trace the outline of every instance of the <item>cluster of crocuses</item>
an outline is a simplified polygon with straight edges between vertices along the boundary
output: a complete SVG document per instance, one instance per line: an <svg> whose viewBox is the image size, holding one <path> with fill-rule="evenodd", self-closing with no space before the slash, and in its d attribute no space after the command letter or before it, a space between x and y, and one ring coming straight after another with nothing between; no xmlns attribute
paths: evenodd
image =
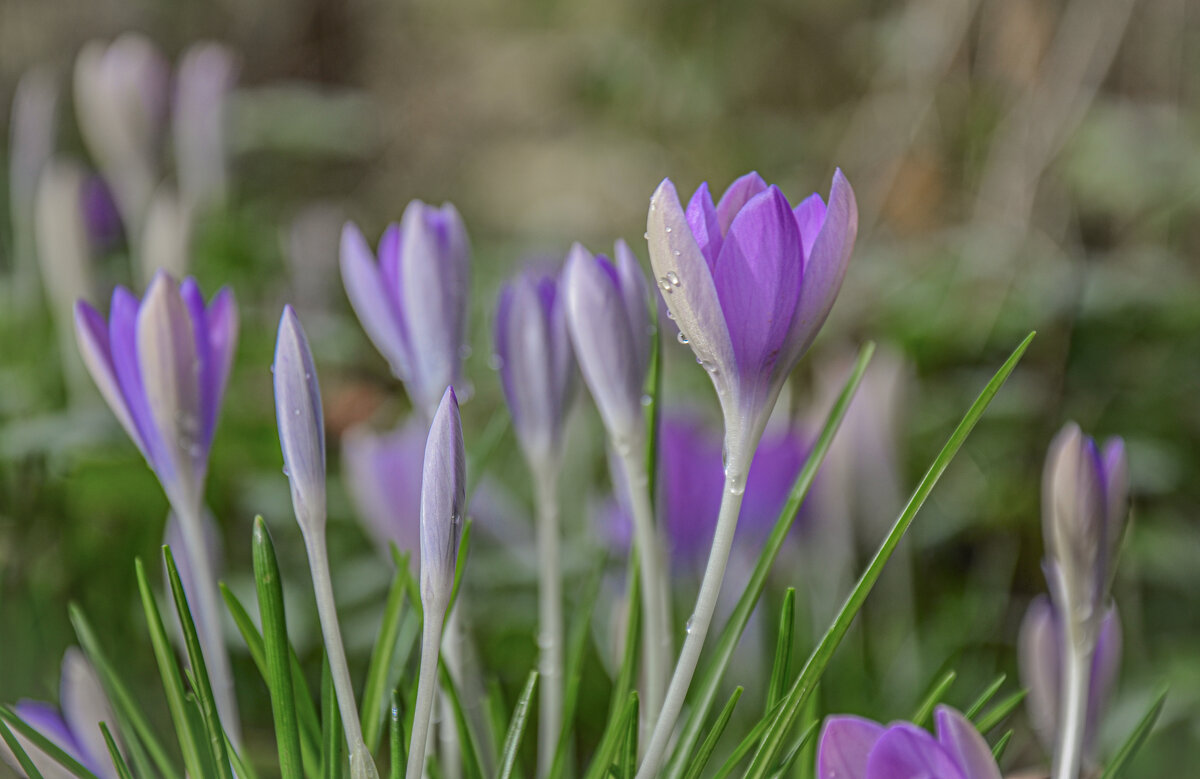
<svg viewBox="0 0 1200 779"><path fill-rule="evenodd" d="M857 213L853 192L839 170L826 201L814 194L793 208L781 191L752 173L735 181L716 204L703 184L684 208L668 179L650 199L646 237L656 286L679 333L713 383L725 419L720 459L704 465L722 485L694 510L714 515L713 525L687 526L708 558L680 651L672 669L674 623L668 611L664 534L673 531L670 511L656 519L645 462L649 432L643 400L656 334L647 282L633 249L618 240L612 260L574 245L560 273L520 275L501 291L495 326L496 363L519 443L528 463L536 499L541 697L538 775L547 776L563 724L563 612L557 487L566 421L578 370L591 393L609 438L614 483L632 528L643 616L641 715L647 738L639 761L638 778L659 775L715 611L739 518L756 510L777 511L783 497L754 491L763 445L799 456L795 439L760 445L784 383L823 325L842 284L856 235ZM454 584L467 505L464 442L457 400L466 395L462 367L469 270L469 241L458 211L416 201L372 249L356 225L346 225L340 249L347 296L368 335L406 389L416 418L395 435L404 442L422 441L419 502L393 511L416 516L416 531L392 531L418 546L423 632L407 766L408 779L423 776L442 655L453 655ZM212 562L203 552L203 493L208 454L235 344L236 318L232 295L224 290L207 302L194 283L158 273L141 299L118 287L107 320L84 302L77 307L77 333L86 364L112 410L157 475L180 522L190 565L185 587L207 637L202 649L219 697L221 725L236 743L239 727L219 627ZM1045 705L1063 711L1057 779L1074 779L1085 736L1089 670L1098 650L1124 492L1122 451L1111 445L1102 457L1071 428L1053 449L1047 484L1048 573L1060 622L1040 620L1030 667L1063 680L1061 697ZM325 429L315 361L298 316L287 306L280 321L273 370L278 431L295 514L305 542L327 656L354 778L378 775L362 731L339 628L325 544ZM1000 775L991 750L972 724L951 709L940 709L936 735L907 723L884 726L849 717L830 718L821 739L817 770L821 777L989 779ZM64 698L70 728L43 731L83 759L95 736ZM411 478L419 459L397 453L367 432L360 439L407 473L383 474L377 481ZM379 468L377 455L349 452L350 468ZM673 455L660 445L667 480ZM95 691L92 713L102 709L103 693Z"/></svg>

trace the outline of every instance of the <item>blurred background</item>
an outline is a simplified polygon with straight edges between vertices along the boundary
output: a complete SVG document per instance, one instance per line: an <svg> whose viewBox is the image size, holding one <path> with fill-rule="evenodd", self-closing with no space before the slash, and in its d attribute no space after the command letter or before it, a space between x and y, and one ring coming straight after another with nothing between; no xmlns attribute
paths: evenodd
<svg viewBox="0 0 1200 779"><path fill-rule="evenodd" d="M1114 591L1124 621L1125 659L1101 744L1119 745L1161 683L1171 685L1167 711L1129 776L1165 776L1200 748L1200 517L1200 4L1186 0L788 0L693 2L678 0L279 0L200 2L0 0L0 107L12 144L0 162L7 181L0 224L0 700L55 699L61 654L73 641L66 605L79 603L150 707L162 709L131 562L157 557L167 507L153 476L108 411L76 356L68 306L81 295L105 311L114 284L144 285L133 247L161 239L208 293L229 284L239 300L242 336L213 451L207 498L224 546L224 580L249 595L251 519L266 516L285 560L292 631L310 670L320 675L315 613L276 438L269 366L280 307L293 301L308 329L321 373L331 445L331 551L352 659L361 677L391 571L361 528L342 480L337 441L357 424L384 430L408 416L408 401L350 312L337 269L337 235L354 218L372 241L412 198L457 204L472 237L471 400L463 409L468 447L505 409L489 354L497 287L532 257L560 258L575 239L600 253L624 237L646 263L643 235L649 193L667 175L685 192L708 180L715 192L753 168L795 201L827 186L836 165L854 184L861 214L858 248L834 314L783 401L792 426L813 431L859 344L870 338L885 347L852 419L773 577L766 605L778 605L784 586L800 587L803 653L929 463L986 379L1030 329L1039 336L935 492L821 690L821 709L904 718L941 671L959 671L948 699L964 707L998 671L1017 689L1016 636L1028 600L1044 590L1039 497L1043 456L1054 431L1071 418L1099 437L1124 436L1132 467L1133 521ZM188 211L187 228L137 235L113 204L130 195L79 128L88 108L75 60L88 40L109 41L131 30L143 34L180 73L196 41L220 41L234 63L195 125L218 110L217 167L188 160L177 134L150 161L164 225L171 225L171 192L205 192L205 208ZM482 664L513 700L536 654L528 478L519 456L490 459L496 522L479 530L465 587ZM578 596L607 537L600 506L610 489L599 421L588 401L573 413L565 480L569 594ZM720 426L710 386L688 350L665 337L665 399ZM270 754L269 706L247 655L234 653L251 744ZM776 629L769 611L753 624L729 683L761 681ZM605 668L621 592L605 584L587 662ZM1019 714L1005 768L1044 765L1042 753ZM848 567L823 572L818 551L839 543ZM678 615L696 587L694 571L681 565ZM589 675L582 694L604 701L604 674Z"/></svg>

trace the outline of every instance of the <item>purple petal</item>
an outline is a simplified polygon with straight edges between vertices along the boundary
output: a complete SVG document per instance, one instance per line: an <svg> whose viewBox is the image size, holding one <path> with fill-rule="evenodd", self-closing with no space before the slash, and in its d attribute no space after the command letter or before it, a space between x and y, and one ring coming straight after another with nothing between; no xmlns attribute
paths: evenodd
<svg viewBox="0 0 1200 779"><path fill-rule="evenodd" d="M726 236L714 277L717 292L731 338L741 381L745 383L765 382L769 378L783 346L800 296L802 277L802 252L799 233L789 204L777 187L771 187L745 205L734 220Z"/></svg>
<svg viewBox="0 0 1200 779"><path fill-rule="evenodd" d="M756 450L749 472L739 520L739 531L750 532L759 543L769 534L789 496L794 482L807 457L808 449L802 437L793 430L765 435Z"/></svg>
<svg viewBox="0 0 1200 779"><path fill-rule="evenodd" d="M343 229L340 247L340 261L343 283L352 306L363 328L376 348L386 359L393 374L403 382L412 374L407 352L406 341L397 304L390 295L372 254L361 233L353 223L347 223Z"/></svg>
<svg viewBox="0 0 1200 779"><path fill-rule="evenodd" d="M273 366L273 376L278 429L286 472L289 480L295 513L305 535L324 532L325 518L325 435L322 405L316 370L307 339L298 319L290 306L286 305L280 322Z"/></svg>
<svg viewBox="0 0 1200 779"><path fill-rule="evenodd" d="M497 347L502 359L500 374L505 395L519 440L529 457L539 462L553 456L560 435L558 399L556 395L551 339L547 315L537 288L530 279L521 277L504 288L496 324Z"/></svg>
<svg viewBox="0 0 1200 779"><path fill-rule="evenodd" d="M421 553L421 597L427 613L444 612L449 602L454 579L465 508L465 457L461 421L456 397L452 388L447 387L432 421L425 449L422 476L420 521Z"/></svg>
<svg viewBox="0 0 1200 779"><path fill-rule="evenodd" d="M1050 599L1043 594L1033 600L1024 618L1019 632L1018 647L1019 668L1022 686L1028 691L1026 706L1032 725L1042 745L1048 752L1053 750L1056 741L1058 704L1061 679L1061 627Z"/></svg>
<svg viewBox="0 0 1200 779"><path fill-rule="evenodd" d="M948 753L927 731L908 723L898 723L889 726L876 742L867 760L865 779L976 779L965 774Z"/></svg>
<svg viewBox="0 0 1200 779"><path fill-rule="evenodd" d="M819 742L817 762L817 779L866 779L868 757L875 744L886 730L878 723L855 716L842 715L827 717Z"/></svg>
<svg viewBox="0 0 1200 779"><path fill-rule="evenodd" d="M363 428L348 431L342 439L343 477L351 497L363 519L366 529L380 550L386 550L393 541L401 550L410 552L414 566L420 561L420 539L419 526L422 466L427 430L424 420L415 415L406 424L387 434L377 435Z"/></svg>
<svg viewBox="0 0 1200 779"><path fill-rule="evenodd" d="M711 273L714 269L723 243L722 232L707 182L704 182L695 192L689 202L686 212L687 221L698 247L707 261Z"/></svg>
<svg viewBox="0 0 1200 779"><path fill-rule="evenodd" d="M716 208L716 213L721 233L727 234L735 218L746 203L766 190L768 186L758 173L753 171L740 177L730 185L722 196Z"/></svg>
<svg viewBox="0 0 1200 779"><path fill-rule="evenodd" d="M677 561L694 566L703 563L711 546L722 496L723 470L720 439L710 433L697 417L676 412L664 413L659 434L659 470L658 489L663 521L672 555Z"/></svg>
<svg viewBox="0 0 1200 779"><path fill-rule="evenodd" d="M16 715L68 754L81 762L85 761L79 744L71 732L65 721L54 707L39 701L21 700L14 708ZM70 779L73 775L61 766L45 752L24 736L13 732L23 749L46 779ZM15 768L20 766L5 744L0 743L0 753Z"/></svg>
<svg viewBox="0 0 1200 779"><path fill-rule="evenodd" d="M199 439L205 456L212 440L218 408L219 398L216 385L218 378L209 336L209 325L204 297L194 279L189 277L180 284L180 294L187 308L191 323L197 361L197 379L200 405L200 428ZM201 468L206 457L198 457Z"/></svg>
<svg viewBox="0 0 1200 779"><path fill-rule="evenodd" d="M80 747L84 764L100 776L109 776L114 773L105 741L98 725L102 722L108 724L111 730L116 731L116 718L96 673L79 648L70 647L63 657L60 694L63 716L68 728Z"/></svg>
<svg viewBox="0 0 1200 779"><path fill-rule="evenodd" d="M398 308L403 298L401 290L402 281L400 275L400 255L403 235L400 225L396 223L388 225L380 239L378 247L378 267L387 293Z"/></svg>
<svg viewBox="0 0 1200 779"><path fill-rule="evenodd" d="M1111 606L1101 624L1091 668L1085 739L1085 752L1094 753L1095 742L1110 695L1115 685L1120 666L1122 651L1121 623L1115 606Z"/></svg>
<svg viewBox="0 0 1200 779"><path fill-rule="evenodd" d="M1001 779L1001 774L988 744L973 724L958 712L946 706L939 706L935 713L936 729L939 741L955 760L966 779Z"/></svg>
<svg viewBox="0 0 1200 779"><path fill-rule="evenodd" d="M101 315L84 301L78 301L75 310L75 323L77 340L82 358L98 388L120 423L140 451L146 456L146 449L139 431L131 416L112 361L108 326Z"/></svg>
<svg viewBox="0 0 1200 779"><path fill-rule="evenodd" d="M643 375L648 369L652 343L652 328L648 306L649 296L644 275L637 257L623 240L618 239L615 244L614 264L621 293L625 308L639 367Z"/></svg>
<svg viewBox="0 0 1200 779"><path fill-rule="evenodd" d="M817 237L823 225L827 210L824 201L818 193L814 193L795 207L793 211L801 237L805 259L810 257Z"/></svg>
<svg viewBox="0 0 1200 779"><path fill-rule="evenodd" d="M1107 517L1106 530L1109 566L1115 565L1117 552L1123 539L1124 527L1128 512L1128 498L1129 484L1128 465L1124 441L1117 436L1106 441L1101 455L1106 497L1106 511Z"/></svg>
<svg viewBox="0 0 1200 779"><path fill-rule="evenodd" d="M212 386L214 412L208 428L208 440L210 444L223 397L232 367L239 326L236 304L232 291L227 288L221 288L209 303L206 310L206 319L208 330L208 339L212 364Z"/></svg>
<svg viewBox="0 0 1200 779"><path fill-rule="evenodd" d="M109 341L113 366L130 416L138 432L139 445L150 466L157 470L165 457L162 440L154 424L147 402L137 352L137 319L140 302L128 289L119 286L114 289L111 301L109 319Z"/></svg>

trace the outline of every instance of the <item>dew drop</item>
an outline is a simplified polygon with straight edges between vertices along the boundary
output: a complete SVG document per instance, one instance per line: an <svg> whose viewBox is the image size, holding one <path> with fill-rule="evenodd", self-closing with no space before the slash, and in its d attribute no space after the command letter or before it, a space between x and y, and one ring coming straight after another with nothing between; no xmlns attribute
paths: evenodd
<svg viewBox="0 0 1200 779"><path fill-rule="evenodd" d="M686 633L691 634L694 627L695 616L693 613L688 619L685 625L685 629Z"/></svg>
<svg viewBox="0 0 1200 779"><path fill-rule="evenodd" d="M290 478L290 474L288 468L285 466L282 470L283 475Z"/></svg>
<svg viewBox="0 0 1200 779"><path fill-rule="evenodd" d="M671 233L672 232L672 228L668 226L668 227L665 228L665 232L667 233Z"/></svg>
<svg viewBox="0 0 1200 779"><path fill-rule="evenodd" d="M301 415L301 411L299 408L295 408L293 412L294 416L295 416L299 417Z"/></svg>
<svg viewBox="0 0 1200 779"><path fill-rule="evenodd" d="M643 394L640 399L641 403L644 407L649 407L653 402L653 398L648 394Z"/></svg>
<svg viewBox="0 0 1200 779"><path fill-rule="evenodd" d="M308 382L312 380L312 376L310 372L306 372L305 375L305 381Z"/></svg>
<svg viewBox="0 0 1200 779"><path fill-rule="evenodd" d="M273 363L269 366L270 373L274 374L275 372L275 367Z"/></svg>
<svg viewBox="0 0 1200 779"><path fill-rule="evenodd" d="M673 253L675 257L681 256L681 252L679 250L675 250Z"/></svg>
<svg viewBox="0 0 1200 779"><path fill-rule="evenodd" d="M681 344L685 345L689 343L688 337L681 331L677 335L677 341Z"/></svg>
<svg viewBox="0 0 1200 779"><path fill-rule="evenodd" d="M488 366L491 370L498 371L502 369L504 365L504 360L499 354L493 354L489 357Z"/></svg>
<svg viewBox="0 0 1200 779"><path fill-rule="evenodd" d="M459 349L459 357L464 360L469 358L472 353L472 346L463 344Z"/></svg>
<svg viewBox="0 0 1200 779"><path fill-rule="evenodd" d="M667 320L668 319L673 321L675 318L674 314L668 309L666 313Z"/></svg>
<svg viewBox="0 0 1200 779"><path fill-rule="evenodd" d="M676 287L680 286L680 280L677 274L673 271L669 271L666 275L666 278L671 285Z"/></svg>
<svg viewBox="0 0 1200 779"><path fill-rule="evenodd" d="M649 240L649 235L648 231L643 234L643 238L646 240Z"/></svg>
<svg viewBox="0 0 1200 779"><path fill-rule="evenodd" d="M668 278L664 276L657 280L657 285L663 292L668 294L673 291L673 287Z"/></svg>

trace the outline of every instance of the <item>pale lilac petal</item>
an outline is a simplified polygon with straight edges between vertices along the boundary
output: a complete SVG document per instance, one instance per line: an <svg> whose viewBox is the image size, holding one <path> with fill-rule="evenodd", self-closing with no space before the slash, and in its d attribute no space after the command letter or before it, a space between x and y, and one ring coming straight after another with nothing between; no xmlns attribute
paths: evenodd
<svg viewBox="0 0 1200 779"><path fill-rule="evenodd" d="M1019 670L1022 686L1027 690L1026 707L1032 725L1042 745L1048 752L1052 750L1056 739L1056 727L1062 663L1061 648L1062 642L1061 627L1049 598L1042 595L1034 599L1027 611L1020 629L1018 643Z"/></svg>
<svg viewBox="0 0 1200 779"><path fill-rule="evenodd" d="M112 362L129 414L139 434L140 446L150 466L156 469L165 456L163 441L155 425L146 400L137 350L137 320L140 302L128 289L119 286L114 289L111 301L109 319L109 343Z"/></svg>
<svg viewBox="0 0 1200 779"><path fill-rule="evenodd" d="M385 285L370 249L358 228L352 223L347 223L343 229L340 247L340 261L343 283L352 306L363 328L376 348L386 359L393 374L402 381L407 381L412 372L406 350L406 339L400 324L399 310Z"/></svg>
<svg viewBox="0 0 1200 779"><path fill-rule="evenodd" d="M854 716L842 715L827 717L819 742L817 761L817 779L865 779L868 757L872 748L885 731L884 727L872 721Z"/></svg>
<svg viewBox="0 0 1200 779"><path fill-rule="evenodd" d="M747 202L767 189L768 185L757 172L750 172L740 177L731 184L722 196L716 207L716 213L721 233L727 234L737 214Z"/></svg>
<svg viewBox="0 0 1200 779"><path fill-rule="evenodd" d="M83 757L78 743L71 733L65 721L54 707L38 701L22 700L15 705L14 710L18 717L27 723L61 749L79 761ZM73 775L25 737L14 732L15 736L44 779L73 779ZM1 741L0 754L16 769L19 765L15 757Z"/></svg>
<svg viewBox="0 0 1200 779"><path fill-rule="evenodd" d="M770 377L795 313L802 282L802 251L797 227L789 204L777 187L772 187L748 202L737 215L726 235L714 277L718 296L732 342L741 381L745 384L765 383Z"/></svg>
<svg viewBox="0 0 1200 779"><path fill-rule="evenodd" d="M1121 623L1115 606L1111 606L1101 624L1091 668L1085 739L1085 752L1093 754L1095 743L1110 696L1115 686L1120 667L1122 652Z"/></svg>
<svg viewBox="0 0 1200 779"><path fill-rule="evenodd" d="M954 759L966 779L1001 779L1001 774L988 744L973 724L958 712L946 706L939 706L935 713L935 721L938 740Z"/></svg>
<svg viewBox="0 0 1200 779"><path fill-rule="evenodd" d="M142 437L131 415L116 374L111 355L108 325L100 314L84 301L79 301L75 308L75 323L77 339L81 356L102 395L124 429L144 456L148 456Z"/></svg>
<svg viewBox="0 0 1200 779"><path fill-rule="evenodd" d="M67 648L63 659L60 695L63 717L72 735L80 747L80 753L86 766L103 778L115 776L115 770L112 766L106 743L99 728L101 721L106 724L117 739L116 717L95 671L78 647Z"/></svg>
<svg viewBox="0 0 1200 779"><path fill-rule="evenodd" d="M559 419L559 406L553 372L549 326L545 310L536 288L531 280L521 277L505 288L502 303L496 324L498 352L502 360L500 373L507 402L512 414L514 428L525 451L537 461L553 456L558 437Z"/></svg>
<svg viewBox="0 0 1200 779"><path fill-rule="evenodd" d="M234 295L229 288L221 288L209 303L206 310L206 319L208 330L208 338L212 363L212 385L214 413L209 423L208 439L211 444L213 431L232 367L237 340L239 323Z"/></svg>
<svg viewBox="0 0 1200 779"><path fill-rule="evenodd" d="M421 594L426 613L444 611L448 605L454 580L465 507L465 454L458 404L452 388L447 387L432 421L424 455L422 478L420 524L421 548Z"/></svg>
<svg viewBox="0 0 1200 779"><path fill-rule="evenodd" d="M1123 540L1124 528L1128 512L1128 502L1129 482L1128 465L1124 441L1117 436L1105 442L1101 456L1103 464L1107 517L1106 536L1108 544L1108 557L1111 566L1115 562L1119 546Z"/></svg>
<svg viewBox="0 0 1200 779"><path fill-rule="evenodd" d="M180 293L189 313L194 340L197 363L196 379L198 386L200 405L200 442L206 453L211 443L220 399L217 389L218 373L214 360L211 341L209 335L210 329L203 295L194 279L189 277L180 284ZM203 465L203 458L198 458Z"/></svg>
<svg viewBox="0 0 1200 779"><path fill-rule="evenodd" d="M403 235L400 225L396 223L388 225L380 239L378 246L378 268L384 284L385 290L399 310L399 304L403 297L401 292L400 263L400 255ZM403 330L403 321L398 324Z"/></svg>
<svg viewBox="0 0 1200 779"><path fill-rule="evenodd" d="M711 272L714 270L723 242L723 234L707 183L705 181L694 193L687 207L686 218L697 245L707 261Z"/></svg>
<svg viewBox="0 0 1200 779"><path fill-rule="evenodd" d="M414 416L406 424L387 434L377 435L364 428L356 428L343 435L342 443L343 479L368 532L380 550L386 550L393 541L400 550L410 552L413 565L418 565L420 558L420 534L419 527L422 466L427 435L426 425L419 416Z"/></svg>
<svg viewBox="0 0 1200 779"><path fill-rule="evenodd" d="M868 758L864 779L974 779L963 772L945 749L926 731L908 723L898 723L889 726L877 741Z"/></svg>
<svg viewBox="0 0 1200 779"><path fill-rule="evenodd" d="M811 256L814 244L824 222L827 210L824 201L818 193L814 193L797 205L793 211L801 237L805 259Z"/></svg>
<svg viewBox="0 0 1200 779"><path fill-rule="evenodd" d="M649 295L644 275L637 257L623 240L618 239L615 244L615 250L613 266L615 268L637 358L637 365L643 375L648 368L651 352L653 332L649 312Z"/></svg>
<svg viewBox="0 0 1200 779"><path fill-rule="evenodd" d="M290 306L286 305L280 322L273 366L273 375L278 431L295 513L305 535L323 533L325 524L325 484L326 462L324 420L317 374L307 339L298 319Z"/></svg>

